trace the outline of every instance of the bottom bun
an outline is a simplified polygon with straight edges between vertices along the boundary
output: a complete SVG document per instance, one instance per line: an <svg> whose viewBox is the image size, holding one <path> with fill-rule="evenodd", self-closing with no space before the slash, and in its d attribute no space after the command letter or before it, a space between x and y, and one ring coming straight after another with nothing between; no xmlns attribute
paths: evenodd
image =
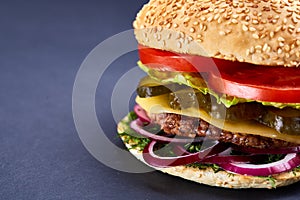
<svg viewBox="0 0 300 200"><path fill-rule="evenodd" d="M149 166L159 171L188 180L196 182L202 184L219 187L240 189L245 188L266 188L270 189L278 187L285 186L292 184L300 180L300 170L295 170L270 176L265 177L255 176L251 176L236 174L231 173L224 170L216 171L211 167L207 167L204 169L192 166L180 166L165 168L159 168L148 165L144 160L142 154L142 149L136 146L136 142L127 138L131 136L126 136L126 130L130 129L129 125L130 121L129 117L127 115L118 125L118 132L123 142L128 150L139 160Z"/></svg>

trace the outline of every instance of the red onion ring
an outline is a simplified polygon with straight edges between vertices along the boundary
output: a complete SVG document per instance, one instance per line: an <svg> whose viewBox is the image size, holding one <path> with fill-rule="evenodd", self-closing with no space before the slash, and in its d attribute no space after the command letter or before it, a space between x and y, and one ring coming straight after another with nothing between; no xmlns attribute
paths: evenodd
<svg viewBox="0 0 300 200"><path fill-rule="evenodd" d="M296 167L300 165L300 155L296 153L292 153L288 154L282 159L278 161L266 164L257 164L235 163L223 163L219 164L219 166L228 171L239 174L257 176L267 176L284 172L289 171Z"/></svg>
<svg viewBox="0 0 300 200"><path fill-rule="evenodd" d="M271 149L261 149L257 148L249 147L242 146L232 145L232 147L234 150L246 153L253 154L284 154L295 153L299 153L300 151L300 146L290 147L283 148Z"/></svg>
<svg viewBox="0 0 300 200"><path fill-rule="evenodd" d="M204 155L207 156L211 156L221 152L225 150L225 148L229 148L218 142L216 142L211 146L196 153L190 153L190 154L173 157L162 157L155 154L153 149L157 141L152 141L144 148L143 153L143 157L146 162L150 165L156 167L164 168L167 167L177 166L189 164L197 162L199 162L205 158L201 157Z"/></svg>
<svg viewBox="0 0 300 200"><path fill-rule="evenodd" d="M262 160L267 157L263 155L215 155L217 156L212 156L207 158L200 162L203 163L218 164L218 165L222 164L233 163L245 163L256 162L260 160Z"/></svg>
<svg viewBox="0 0 300 200"><path fill-rule="evenodd" d="M140 105L136 104L134 107L134 111L138 117L141 121L142 122L146 123L150 123L150 121L151 121L146 112Z"/></svg>

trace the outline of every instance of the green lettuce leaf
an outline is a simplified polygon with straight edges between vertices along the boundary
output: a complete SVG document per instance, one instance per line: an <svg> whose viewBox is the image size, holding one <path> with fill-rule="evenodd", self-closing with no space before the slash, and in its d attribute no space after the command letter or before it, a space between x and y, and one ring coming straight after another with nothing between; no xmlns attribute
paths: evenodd
<svg viewBox="0 0 300 200"><path fill-rule="evenodd" d="M239 103L252 102L256 101L253 100L241 98L229 96L225 94L222 95L218 94L207 87L205 81L199 76L195 76L191 73L183 72L159 72L153 69L151 69L146 66L140 61L139 60L138 65L138 66L152 78L159 81L163 83L174 83L183 84L188 86L194 89L198 90L204 94L209 94L215 97L216 98L218 103L222 103L223 104L228 108ZM271 106L279 108L290 107L297 109L300 109L300 103L295 103L289 104L283 103L269 102L257 101L257 102L261 103L266 106Z"/></svg>

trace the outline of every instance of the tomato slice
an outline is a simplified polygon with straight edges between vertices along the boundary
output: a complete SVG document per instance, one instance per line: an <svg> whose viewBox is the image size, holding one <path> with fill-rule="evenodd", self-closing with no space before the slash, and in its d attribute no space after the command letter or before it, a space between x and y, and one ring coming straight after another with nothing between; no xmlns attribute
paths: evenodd
<svg viewBox="0 0 300 200"><path fill-rule="evenodd" d="M187 72L206 72L217 68L212 58L182 54L175 53L147 47L140 45L138 47L140 60L143 64L147 65L147 67L161 71L166 71Z"/></svg>
<svg viewBox="0 0 300 200"><path fill-rule="evenodd" d="M190 72L206 72L209 74L208 82L208 86L217 92L228 95L247 99L270 102L287 103L300 103L300 68L292 67L293 68L288 68L280 66L261 66L248 63L236 62L219 59L193 55L181 54L151 48L140 45L138 46L139 52L141 62L150 68L161 71Z"/></svg>
<svg viewBox="0 0 300 200"><path fill-rule="evenodd" d="M300 68L293 68L269 66L257 66L253 65L253 66L246 68L242 67L238 69L234 68L226 68L219 72L219 74L214 73L210 73L208 80L209 87L216 91L233 96L239 97L247 99L270 102L291 103L300 103Z"/></svg>
<svg viewBox="0 0 300 200"><path fill-rule="evenodd" d="M220 59L208 57L183 54L175 53L147 47L140 45L138 47L139 56L142 63L146 65L150 68L161 71L189 72L215 72L223 69L222 68L228 68L242 67L247 67L253 64L236 62Z"/></svg>

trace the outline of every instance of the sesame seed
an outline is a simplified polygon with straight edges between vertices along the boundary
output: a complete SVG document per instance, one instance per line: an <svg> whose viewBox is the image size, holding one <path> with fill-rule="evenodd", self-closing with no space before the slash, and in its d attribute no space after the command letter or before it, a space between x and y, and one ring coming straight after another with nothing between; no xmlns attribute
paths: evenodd
<svg viewBox="0 0 300 200"><path fill-rule="evenodd" d="M230 21L234 24L237 24L239 22L235 19L233 19Z"/></svg>
<svg viewBox="0 0 300 200"><path fill-rule="evenodd" d="M278 40L280 42L284 42L286 40L282 37L278 37L277 41Z"/></svg>
<svg viewBox="0 0 300 200"><path fill-rule="evenodd" d="M293 16L292 21L295 25L296 24L298 23L298 20L294 17Z"/></svg>
<svg viewBox="0 0 300 200"><path fill-rule="evenodd" d="M248 32L248 27L244 24L242 26L242 30L246 32L247 30Z"/></svg>
<svg viewBox="0 0 300 200"><path fill-rule="evenodd" d="M251 35L254 37L252 38L259 39L259 35L255 33Z"/></svg>
<svg viewBox="0 0 300 200"><path fill-rule="evenodd" d="M160 41L161 39L161 34L157 34L157 41Z"/></svg>
<svg viewBox="0 0 300 200"><path fill-rule="evenodd" d="M195 31L195 28L192 27L192 29L191 27L189 31L192 33L196 32Z"/></svg>
<svg viewBox="0 0 300 200"><path fill-rule="evenodd" d="M207 19L208 22L211 22L213 20L213 16L209 16Z"/></svg>
<svg viewBox="0 0 300 200"><path fill-rule="evenodd" d="M290 51L290 46L289 45L285 45L284 48L285 51L288 52Z"/></svg>
<svg viewBox="0 0 300 200"><path fill-rule="evenodd" d="M250 21L251 17L250 19L250 16L247 15L245 18L246 21Z"/></svg>
<svg viewBox="0 0 300 200"><path fill-rule="evenodd" d="M220 18L220 14L219 13L214 16L214 20L216 20Z"/></svg>
<svg viewBox="0 0 300 200"><path fill-rule="evenodd" d="M227 10L223 8L221 9L220 9L219 13L223 13Z"/></svg>
<svg viewBox="0 0 300 200"><path fill-rule="evenodd" d="M182 45L180 41L177 42L177 47L180 48L182 47Z"/></svg>
<svg viewBox="0 0 300 200"><path fill-rule="evenodd" d="M168 32L167 39L170 39L172 35L173 34L169 33Z"/></svg>
<svg viewBox="0 0 300 200"><path fill-rule="evenodd" d="M295 28L295 26L291 24L287 26L289 27L289 28L294 30Z"/></svg>
<svg viewBox="0 0 300 200"><path fill-rule="evenodd" d="M266 35L268 34L263 33L262 35L261 33L260 39L262 39L268 36Z"/></svg>
<svg viewBox="0 0 300 200"><path fill-rule="evenodd" d="M279 42L279 46L282 47L284 46L284 42Z"/></svg>
<svg viewBox="0 0 300 200"><path fill-rule="evenodd" d="M200 30L203 30L204 25L202 24L199 25Z"/></svg>
<svg viewBox="0 0 300 200"><path fill-rule="evenodd" d="M266 43L265 43L262 50L265 52L266 52L268 48L268 44Z"/></svg>
<svg viewBox="0 0 300 200"><path fill-rule="evenodd" d="M179 32L180 38L184 38L185 37L185 33L183 32Z"/></svg>
<svg viewBox="0 0 300 200"><path fill-rule="evenodd" d="M189 36L187 38L188 42L189 42L193 41L193 37Z"/></svg>
<svg viewBox="0 0 300 200"><path fill-rule="evenodd" d="M275 28L275 32L277 33L278 32L282 29L282 26L279 26Z"/></svg>
<svg viewBox="0 0 300 200"><path fill-rule="evenodd" d="M186 23L190 21L190 17L188 17L184 19L183 22L184 23Z"/></svg>
<svg viewBox="0 0 300 200"><path fill-rule="evenodd" d="M257 31L256 30L256 28L250 26L249 29L251 32Z"/></svg>
<svg viewBox="0 0 300 200"><path fill-rule="evenodd" d="M250 54L250 50L248 48L246 51L246 55L249 56Z"/></svg>
<svg viewBox="0 0 300 200"><path fill-rule="evenodd" d="M258 50L262 49L262 46L261 45L257 45L256 44L255 49Z"/></svg>
<svg viewBox="0 0 300 200"><path fill-rule="evenodd" d="M294 29L288 28L288 31L291 35L294 31Z"/></svg>
<svg viewBox="0 0 300 200"><path fill-rule="evenodd" d="M220 17L219 17L217 21L219 25L220 24L222 23L222 19L224 18Z"/></svg>

